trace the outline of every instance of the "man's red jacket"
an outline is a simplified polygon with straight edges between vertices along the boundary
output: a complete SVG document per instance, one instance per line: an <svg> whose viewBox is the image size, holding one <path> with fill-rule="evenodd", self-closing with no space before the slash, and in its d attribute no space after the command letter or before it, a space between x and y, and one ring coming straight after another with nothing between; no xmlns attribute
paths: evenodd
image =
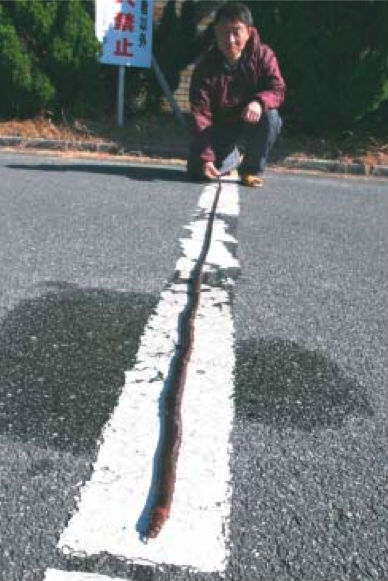
<svg viewBox="0 0 388 581"><path fill-rule="evenodd" d="M211 136L209 130L212 126L223 126L235 123L241 119L242 111L249 102L255 100L259 101L264 111L274 108L278 108L284 101L286 87L274 51L268 46L261 43L257 28L252 28L250 36L236 68L231 69L216 45L212 45L200 58L196 65L192 75L190 90L190 103L194 121L194 145L199 154L202 161L214 161L215 155L211 145Z"/></svg>

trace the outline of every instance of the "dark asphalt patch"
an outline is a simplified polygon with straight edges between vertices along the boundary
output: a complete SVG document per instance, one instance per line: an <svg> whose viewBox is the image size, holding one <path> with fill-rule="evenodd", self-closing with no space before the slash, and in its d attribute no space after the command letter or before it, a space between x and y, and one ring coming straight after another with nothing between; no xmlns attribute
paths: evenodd
<svg viewBox="0 0 388 581"><path fill-rule="evenodd" d="M109 418L124 384L124 373L134 362L143 328L157 302L157 298L149 295L79 287L62 283L53 283L48 293L39 298L21 302L4 320L0 330L0 432L41 446L78 453L90 451L95 448L103 426Z"/></svg>
<svg viewBox="0 0 388 581"><path fill-rule="evenodd" d="M310 431L315 428L340 428L348 416L372 416L373 412L364 389L353 377L349 377L337 364L318 351L312 351L292 341L279 339L242 341L236 347L236 379L235 394L236 412L238 416L283 428L294 427L301 430Z"/></svg>

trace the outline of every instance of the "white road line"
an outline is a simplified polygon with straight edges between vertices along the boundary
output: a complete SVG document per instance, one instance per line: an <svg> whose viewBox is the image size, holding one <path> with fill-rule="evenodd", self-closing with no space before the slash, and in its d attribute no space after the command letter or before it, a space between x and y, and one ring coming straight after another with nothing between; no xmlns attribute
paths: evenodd
<svg viewBox="0 0 388 581"><path fill-rule="evenodd" d="M159 400L174 351L177 337L177 319L187 302L186 285L178 281L162 292L157 309L147 323L140 345L135 366L127 372L124 388L110 420L104 427L101 444L91 479L81 490L78 508L61 536L58 546L63 552L90 555L105 552L140 563L147 561L185 566L207 572L224 570L227 557L228 522L230 510L230 492L229 441L233 418L234 330L227 288L203 285L195 325L194 347L189 365L182 407L183 438L177 468L177 478L171 515L158 537L146 544L141 541L137 527L150 491L153 463L159 435ZM237 242L228 232L222 215L235 216L239 213L237 185L223 184L212 240L205 269L212 271L239 266L225 244ZM208 216L217 186L212 184L203 190L194 219L187 228L191 236L181 240L183 255L178 261L176 269L183 279L193 266L201 249Z"/></svg>

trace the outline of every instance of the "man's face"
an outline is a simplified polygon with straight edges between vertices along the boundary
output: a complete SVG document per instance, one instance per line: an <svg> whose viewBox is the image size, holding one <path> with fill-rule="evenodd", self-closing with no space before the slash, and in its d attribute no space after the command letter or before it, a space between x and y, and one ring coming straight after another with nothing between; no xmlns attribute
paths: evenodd
<svg viewBox="0 0 388 581"><path fill-rule="evenodd" d="M240 57L250 36L251 28L239 20L233 21L226 21L222 20L216 24L215 29L216 40L218 47L229 62L233 63L237 61Z"/></svg>

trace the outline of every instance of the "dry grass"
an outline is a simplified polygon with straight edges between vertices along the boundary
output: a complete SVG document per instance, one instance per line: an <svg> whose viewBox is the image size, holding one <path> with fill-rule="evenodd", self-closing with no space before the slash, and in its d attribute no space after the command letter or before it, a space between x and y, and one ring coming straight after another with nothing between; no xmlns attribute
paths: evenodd
<svg viewBox="0 0 388 581"><path fill-rule="evenodd" d="M93 142L100 141L116 141L122 145L143 144L167 145L172 143L182 143L188 139L188 131L180 127L176 120L169 116L159 116L147 115L146 117L126 120L124 127L118 127L116 122L109 120L97 121L93 120L73 119L69 120L65 118L60 122L54 122L49 118L42 116L27 120L16 120L0 122L0 136L11 135L21 136L25 138L40 138L61 139L76 141L88 141Z"/></svg>
<svg viewBox="0 0 388 581"><path fill-rule="evenodd" d="M39 138L62 139L73 142L76 148L77 141L99 142L104 141L114 141L124 148L136 146L156 146L164 149L169 147L173 151L185 150L189 141L189 129L181 127L171 115L166 114L161 116L149 115L130 119L126 119L125 126L120 129L113 120L94 121L78 119L69 120L64 117L61 122L54 122L43 115L29 120L16 120L0 122L0 136L21 136L25 138ZM311 158L334 159L347 162L361 162L370 165L388 165L388 144L382 140L367 136L347 135L340 139L321 139L302 136L294 136L283 133L276 146L276 160L288 156Z"/></svg>
<svg viewBox="0 0 388 581"><path fill-rule="evenodd" d="M20 136L26 138L38 138L61 139L71 140L72 139L80 139L81 135L84 140L88 138L87 134L79 134L74 131L74 129L63 124L57 125L42 117L38 117L30 120L16 120L1 122L0 125L0 136Z"/></svg>

